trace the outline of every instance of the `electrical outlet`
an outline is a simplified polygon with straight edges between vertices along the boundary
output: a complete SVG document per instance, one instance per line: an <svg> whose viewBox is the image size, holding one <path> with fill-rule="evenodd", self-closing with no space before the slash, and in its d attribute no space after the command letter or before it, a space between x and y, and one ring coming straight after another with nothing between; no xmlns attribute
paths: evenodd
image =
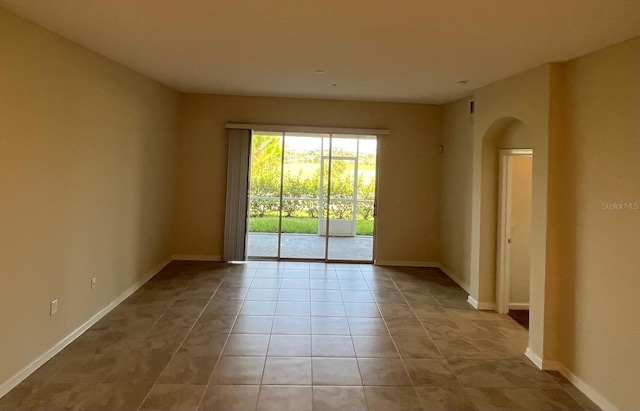
<svg viewBox="0 0 640 411"><path fill-rule="evenodd" d="M53 300L50 305L50 315L52 316L57 313L58 309L58 300L56 299L57 300Z"/></svg>
<svg viewBox="0 0 640 411"><path fill-rule="evenodd" d="M91 280L91 288L92 290L95 289L97 280L96 277L93 277Z"/></svg>

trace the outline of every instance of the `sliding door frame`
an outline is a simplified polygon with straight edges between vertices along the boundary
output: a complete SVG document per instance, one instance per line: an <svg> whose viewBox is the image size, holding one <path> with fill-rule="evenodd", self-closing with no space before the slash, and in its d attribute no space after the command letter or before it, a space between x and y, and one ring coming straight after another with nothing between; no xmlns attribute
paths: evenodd
<svg viewBox="0 0 640 411"><path fill-rule="evenodd" d="M248 224L249 215L248 208L250 181L248 181L247 188L245 193L247 205L245 209L245 234L244 238L245 248L244 260L308 261L313 262L375 264L378 218L379 170L380 151L379 146L380 136L389 134L389 129L371 129L327 127L288 126L227 123L226 128L230 130L236 129L249 130L251 137L251 141L247 156L248 161L247 172L250 180L251 156L251 149L253 141L254 131L276 132L281 134L282 142L281 141L282 152L280 162L280 183L278 225L278 242L277 253L276 257L266 256L250 256L246 253L249 233ZM376 143L375 188L374 192L373 209L374 226L372 240L372 260L345 260L329 258L329 219L329 206L325 217L325 237L324 258L293 258L281 257L281 250L284 168L284 164L286 133L303 133L324 134L329 134L329 154L327 198L327 206L331 200L331 176L333 135L353 135L372 136ZM353 178L358 179L357 170L359 155L359 139L356 162L356 171ZM354 207L353 212L357 213L357 192L354 191ZM323 146L321 146L320 160L322 168L323 156ZM234 224L227 220L226 225ZM320 198L319 203L322 209L322 202ZM225 248L228 246L225 237Z"/></svg>

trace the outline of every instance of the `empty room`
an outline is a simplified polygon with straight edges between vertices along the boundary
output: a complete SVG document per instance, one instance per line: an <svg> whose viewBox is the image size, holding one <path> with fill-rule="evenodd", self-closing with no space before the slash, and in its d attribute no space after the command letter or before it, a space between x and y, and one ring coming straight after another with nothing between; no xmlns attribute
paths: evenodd
<svg viewBox="0 0 640 411"><path fill-rule="evenodd" d="M315 410L589 410L623 411L640 409L640 11L637 0L588 1L344 1L0 0L0 410Z"/></svg>

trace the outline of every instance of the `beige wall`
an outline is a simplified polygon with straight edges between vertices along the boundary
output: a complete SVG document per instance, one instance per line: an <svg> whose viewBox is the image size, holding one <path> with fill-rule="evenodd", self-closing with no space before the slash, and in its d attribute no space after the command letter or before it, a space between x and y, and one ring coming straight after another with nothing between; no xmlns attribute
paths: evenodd
<svg viewBox="0 0 640 411"><path fill-rule="evenodd" d="M0 9L0 228L0 284L0 386L82 324L170 256L170 227L174 201L177 94L163 86ZM59 299L59 312L49 317L49 303ZM96 276L97 289L90 291L90 278Z"/></svg>
<svg viewBox="0 0 640 411"><path fill-rule="evenodd" d="M514 156L511 160L511 229L510 271L509 303L528 306L529 302L530 266L531 212L532 168L532 156Z"/></svg>
<svg viewBox="0 0 640 411"><path fill-rule="evenodd" d="M473 144L473 118L468 112L468 104L472 97L467 97L445 105L443 111L442 141L444 150L442 155L440 205L440 235L441 249L440 262L450 276L454 278L469 291L470 287L470 273L471 257L470 253L471 237L471 188Z"/></svg>
<svg viewBox="0 0 640 411"><path fill-rule="evenodd" d="M179 255L195 255L219 258L223 247L227 144L224 126L226 122L318 126L377 128L389 128L392 134L383 136L379 139L379 162L377 240L376 259L384 261L421 262L437 262L440 254L438 235L440 172L441 155L436 148L440 145L441 123L441 107L426 105L251 97L185 94L181 96L179 159L179 180L175 221L174 252Z"/></svg>
<svg viewBox="0 0 640 411"><path fill-rule="evenodd" d="M564 67L566 106L563 112L564 137L557 145L559 157L554 176L558 181L552 204L557 212L558 234L557 268L561 274L558 287L562 308L558 313L558 360L619 410L640 409L640 326L639 298L640 294L640 211L634 206L640 201L639 74L640 41L636 38L570 62ZM615 203L632 203L632 209L615 209Z"/></svg>

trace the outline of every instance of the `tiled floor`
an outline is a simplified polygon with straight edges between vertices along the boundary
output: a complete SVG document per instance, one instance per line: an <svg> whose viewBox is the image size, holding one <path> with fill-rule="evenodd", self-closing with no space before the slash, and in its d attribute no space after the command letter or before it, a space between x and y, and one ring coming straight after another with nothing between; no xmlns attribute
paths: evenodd
<svg viewBox="0 0 640 411"><path fill-rule="evenodd" d="M0 410L259 410L385 410L597 410L596 406L558 374L539 371L523 356L528 333L508 316L472 310L467 304L465 292L438 270L328 264L255 262L239 265L187 262L173 262L131 297L0 400Z"/></svg>

